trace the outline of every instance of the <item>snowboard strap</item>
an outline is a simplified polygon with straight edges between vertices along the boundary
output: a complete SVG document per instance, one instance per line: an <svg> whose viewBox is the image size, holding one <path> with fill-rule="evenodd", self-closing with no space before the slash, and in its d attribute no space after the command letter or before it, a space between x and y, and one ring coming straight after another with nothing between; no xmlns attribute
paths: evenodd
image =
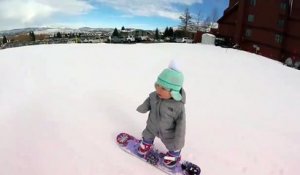
<svg viewBox="0 0 300 175"><path fill-rule="evenodd" d="M164 158L165 160L176 161L176 157L166 156L164 156Z"/></svg>

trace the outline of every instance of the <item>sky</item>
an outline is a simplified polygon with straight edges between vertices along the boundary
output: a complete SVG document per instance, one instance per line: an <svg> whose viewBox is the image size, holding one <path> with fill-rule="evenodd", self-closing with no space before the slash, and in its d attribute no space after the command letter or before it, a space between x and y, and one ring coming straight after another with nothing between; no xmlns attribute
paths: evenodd
<svg viewBox="0 0 300 175"><path fill-rule="evenodd" d="M29 27L73 27L71 28L87 27L120 28L124 26L128 28L155 29L157 28L162 29L166 27L177 27L180 23L179 17L187 7L195 18L199 12L202 19L208 18L216 8L218 16L221 16L229 4L229 0L63 0L65 1L57 0L0 0L0 31L4 30Z"/></svg>
<svg viewBox="0 0 300 175"><path fill-rule="evenodd" d="M244 51L200 44L163 43L159 44L102 44L59 44L27 46L0 50L0 175L100 175L104 174L119 175L164 175L161 171L124 152L117 146L115 139L118 133L126 132L140 138L147 121L147 114L138 113L136 109L154 90L154 84L160 72L167 67L171 59L175 59L184 75L184 87L186 94L186 130L185 145L182 151L182 159L191 161L200 166L202 170L202 175L300 175L300 129L299 125L300 87L300 71L286 66L279 62ZM163 151L167 151L159 139L155 138L155 147Z"/></svg>

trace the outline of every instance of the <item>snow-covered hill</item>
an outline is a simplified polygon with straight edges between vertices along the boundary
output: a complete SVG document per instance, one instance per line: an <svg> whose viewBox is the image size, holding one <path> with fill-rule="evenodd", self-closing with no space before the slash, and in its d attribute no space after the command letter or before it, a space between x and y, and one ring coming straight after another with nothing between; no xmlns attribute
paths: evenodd
<svg viewBox="0 0 300 175"><path fill-rule="evenodd" d="M27 33L34 31L35 34L56 34L57 32L66 33L97 33L101 32L105 33L110 32L112 33L114 29L112 28L95 28L85 27L77 28L59 27L42 27L38 28L28 28L14 29L10 30L0 31L0 35L15 35Z"/></svg>
<svg viewBox="0 0 300 175"><path fill-rule="evenodd" d="M162 173L149 165L121 151L115 143L115 136L123 131L139 136L144 128L147 116L135 112L136 108L154 88L154 83L158 74L166 67L171 59L178 59L185 76L187 127L186 144L182 152L182 157L200 165L204 175L298 175L300 171L300 129L299 125L300 93L300 71L283 66L280 63L241 51L197 44L143 44L127 45L91 44L77 45L44 45L0 50L0 175L88 175L113 174L115 175L140 174L158 175ZM166 150L158 138L155 146Z"/></svg>

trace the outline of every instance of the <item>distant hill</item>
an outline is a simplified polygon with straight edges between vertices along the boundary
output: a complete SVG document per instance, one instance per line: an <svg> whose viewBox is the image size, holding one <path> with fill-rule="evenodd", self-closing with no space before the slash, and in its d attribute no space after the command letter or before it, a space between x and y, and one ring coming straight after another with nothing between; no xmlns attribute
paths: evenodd
<svg viewBox="0 0 300 175"><path fill-rule="evenodd" d="M38 28L32 27L34 28L25 28L8 30L0 31L0 35L4 35L8 36L11 35L15 35L23 33L27 33L33 31L37 34L50 34L59 32L66 33L81 33L100 32L112 32L113 30L113 28L96 28L84 27L76 29L77 28L67 28L61 27L61 28L43 27Z"/></svg>

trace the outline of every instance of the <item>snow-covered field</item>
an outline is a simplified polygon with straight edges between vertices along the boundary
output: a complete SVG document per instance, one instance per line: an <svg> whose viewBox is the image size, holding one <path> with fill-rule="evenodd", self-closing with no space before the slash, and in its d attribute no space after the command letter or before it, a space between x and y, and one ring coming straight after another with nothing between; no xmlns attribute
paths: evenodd
<svg viewBox="0 0 300 175"><path fill-rule="evenodd" d="M197 44L136 44L132 45L104 44L75 44L73 45L44 45L0 50L0 175L99 175L103 174L124 175L144 174L155 175L163 174L149 165L123 152L115 143L115 138L118 133L124 131L139 137L144 128L147 117L135 111L137 106L143 102L150 92L154 90L154 83L158 74L174 59L178 60L185 75L185 89L187 93L186 113L187 117L187 127L186 144L182 152L182 157L201 166L203 175L298 175L300 171L300 92L300 71L286 67L279 63L259 56L241 51ZM158 138L155 146L166 150Z"/></svg>

